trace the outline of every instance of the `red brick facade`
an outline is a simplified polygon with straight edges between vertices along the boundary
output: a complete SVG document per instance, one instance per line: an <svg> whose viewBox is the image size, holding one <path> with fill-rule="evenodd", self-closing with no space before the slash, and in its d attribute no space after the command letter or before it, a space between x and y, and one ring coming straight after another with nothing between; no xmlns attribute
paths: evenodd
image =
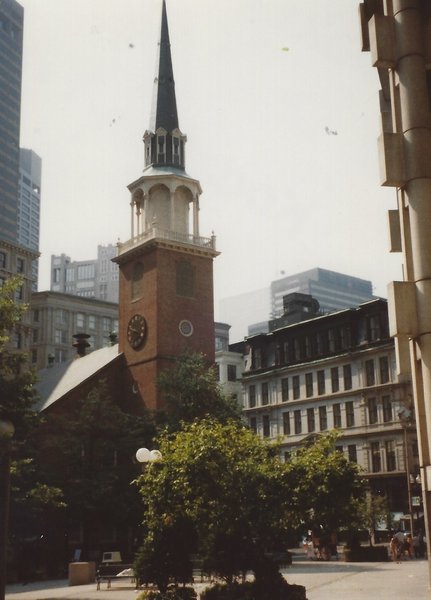
<svg viewBox="0 0 431 600"><path fill-rule="evenodd" d="M203 353L210 362L214 362L213 253L175 246L172 244L160 243L148 242L117 259L120 265L119 330L119 350L125 354L126 360L135 382L135 392L140 395L145 406L150 409L162 408L164 402L157 393L156 380L160 372L172 364L174 359L187 350ZM136 314L142 315L146 321L146 335L143 344L137 349L132 348L127 337L128 322ZM180 262L188 264L193 275L193 283L187 295L178 294L177 278L178 266ZM180 330L180 324L183 320L192 323L193 331L191 335L183 335ZM140 268L142 281L134 281L134 275Z"/></svg>

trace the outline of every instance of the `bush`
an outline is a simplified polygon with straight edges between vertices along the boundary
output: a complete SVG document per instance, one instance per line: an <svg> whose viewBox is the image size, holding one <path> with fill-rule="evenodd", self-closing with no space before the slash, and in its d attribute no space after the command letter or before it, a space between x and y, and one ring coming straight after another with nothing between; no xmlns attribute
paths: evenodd
<svg viewBox="0 0 431 600"><path fill-rule="evenodd" d="M201 593L201 600L306 600L305 587L298 585L290 585L283 579L276 582L264 590L256 582L236 583L232 585L221 584L217 584L212 587L205 590Z"/></svg>
<svg viewBox="0 0 431 600"><path fill-rule="evenodd" d="M157 592L153 591L147 591L143 592L138 596L136 600L197 600L197 594L193 588L189 587L185 587L177 588L171 587L164 593Z"/></svg>

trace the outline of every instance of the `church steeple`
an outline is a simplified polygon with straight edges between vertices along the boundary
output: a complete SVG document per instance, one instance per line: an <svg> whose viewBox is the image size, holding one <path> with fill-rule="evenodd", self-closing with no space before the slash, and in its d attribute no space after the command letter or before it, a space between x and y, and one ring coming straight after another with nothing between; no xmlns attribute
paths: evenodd
<svg viewBox="0 0 431 600"><path fill-rule="evenodd" d="M179 128L171 52L166 6L165 0L163 0L162 8L161 32L160 37L157 75L154 82L154 91L152 111L150 122L150 129L144 133L145 152L145 166L172 166L184 171L185 165L185 148L186 136L182 134Z"/></svg>

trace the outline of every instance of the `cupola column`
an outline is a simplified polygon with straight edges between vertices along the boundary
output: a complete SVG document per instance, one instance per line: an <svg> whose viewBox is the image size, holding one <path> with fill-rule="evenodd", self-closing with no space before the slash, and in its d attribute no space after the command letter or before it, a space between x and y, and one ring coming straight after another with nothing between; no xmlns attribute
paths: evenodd
<svg viewBox="0 0 431 600"><path fill-rule="evenodd" d="M196 194L193 200L193 234L195 237L199 237L199 198L198 194Z"/></svg>

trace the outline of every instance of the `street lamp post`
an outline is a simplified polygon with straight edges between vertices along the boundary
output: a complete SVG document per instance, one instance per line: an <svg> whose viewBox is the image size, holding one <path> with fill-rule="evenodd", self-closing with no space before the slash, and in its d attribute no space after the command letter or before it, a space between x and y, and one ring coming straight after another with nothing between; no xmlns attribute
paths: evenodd
<svg viewBox="0 0 431 600"><path fill-rule="evenodd" d="M139 448L136 453L136 457L137 461L143 465L143 466L149 463L155 462L161 459L163 454L158 450L151 450L151 451L146 448Z"/></svg>
<svg viewBox="0 0 431 600"><path fill-rule="evenodd" d="M0 600L4 600L5 596L6 578L6 564L8 531L10 494L10 459L11 442L15 429L12 423L8 421L0 421Z"/></svg>

